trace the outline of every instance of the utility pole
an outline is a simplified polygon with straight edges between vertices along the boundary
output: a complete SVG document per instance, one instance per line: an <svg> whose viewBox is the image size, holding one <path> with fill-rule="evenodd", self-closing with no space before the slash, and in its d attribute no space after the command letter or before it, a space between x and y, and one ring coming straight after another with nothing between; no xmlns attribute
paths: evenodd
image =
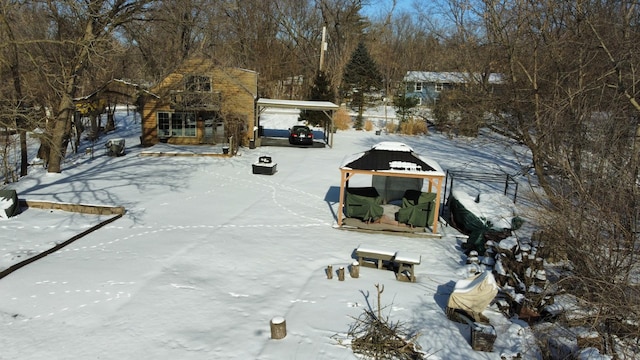
<svg viewBox="0 0 640 360"><path fill-rule="evenodd" d="M326 36L326 26L324 26L323 25L321 46L320 53L319 70L322 71L323 69L324 57L324 53L327 49Z"/></svg>

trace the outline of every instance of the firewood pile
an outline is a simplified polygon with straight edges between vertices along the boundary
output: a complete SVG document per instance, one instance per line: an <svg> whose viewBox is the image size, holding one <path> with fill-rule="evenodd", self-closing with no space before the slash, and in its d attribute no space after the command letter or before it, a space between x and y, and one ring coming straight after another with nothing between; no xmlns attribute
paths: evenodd
<svg viewBox="0 0 640 360"><path fill-rule="evenodd" d="M493 269L494 276L501 289L496 301L499 308L510 316L517 315L522 319L531 323L540 319L542 310L545 306L553 304L553 296L544 266L544 247L539 244L529 240L523 240L512 237L496 241L487 241L485 245L486 252L481 257L476 251L471 251L468 256L468 263Z"/></svg>

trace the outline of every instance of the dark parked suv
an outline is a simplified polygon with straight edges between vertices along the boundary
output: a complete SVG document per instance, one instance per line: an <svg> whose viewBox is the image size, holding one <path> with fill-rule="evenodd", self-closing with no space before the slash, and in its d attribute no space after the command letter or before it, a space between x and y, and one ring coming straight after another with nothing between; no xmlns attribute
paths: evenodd
<svg viewBox="0 0 640 360"><path fill-rule="evenodd" d="M296 125L290 129L289 142L291 144L309 145L313 145L313 132L308 126Z"/></svg>

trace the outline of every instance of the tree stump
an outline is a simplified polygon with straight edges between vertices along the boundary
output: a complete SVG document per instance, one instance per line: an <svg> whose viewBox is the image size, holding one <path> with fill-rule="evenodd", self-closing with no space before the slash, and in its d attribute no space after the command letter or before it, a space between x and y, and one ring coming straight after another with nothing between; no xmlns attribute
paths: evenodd
<svg viewBox="0 0 640 360"><path fill-rule="evenodd" d="M352 263L350 270L350 276L353 278L359 278L359 266L360 268L359 262L356 261Z"/></svg>
<svg viewBox="0 0 640 360"><path fill-rule="evenodd" d="M277 317L272 318L270 322L271 338L274 339L282 339L286 337L286 322L284 318L279 316L275 316Z"/></svg>
<svg viewBox="0 0 640 360"><path fill-rule="evenodd" d="M327 280L328 279L332 279L333 275L333 269L332 265L328 265L326 271Z"/></svg>
<svg viewBox="0 0 640 360"><path fill-rule="evenodd" d="M338 280L340 281L344 281L345 277L345 271L344 267L340 267L338 271Z"/></svg>

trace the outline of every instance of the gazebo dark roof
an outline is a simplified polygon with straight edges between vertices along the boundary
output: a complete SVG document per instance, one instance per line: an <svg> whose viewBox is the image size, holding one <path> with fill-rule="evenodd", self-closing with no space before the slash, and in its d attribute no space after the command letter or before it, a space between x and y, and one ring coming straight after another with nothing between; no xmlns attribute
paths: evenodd
<svg viewBox="0 0 640 360"><path fill-rule="evenodd" d="M412 152L381 150L377 150L373 149L368 151L361 157L345 165L347 167L355 169L379 171L382 170L392 170L391 163L395 161L400 162L416 164L423 171L432 171L436 170L419 158Z"/></svg>
<svg viewBox="0 0 640 360"><path fill-rule="evenodd" d="M408 170L423 172L442 171L438 165L414 152L412 148L402 143L392 142L382 142L375 145L370 149L364 152L353 155L344 161L341 167L359 170L379 171Z"/></svg>

